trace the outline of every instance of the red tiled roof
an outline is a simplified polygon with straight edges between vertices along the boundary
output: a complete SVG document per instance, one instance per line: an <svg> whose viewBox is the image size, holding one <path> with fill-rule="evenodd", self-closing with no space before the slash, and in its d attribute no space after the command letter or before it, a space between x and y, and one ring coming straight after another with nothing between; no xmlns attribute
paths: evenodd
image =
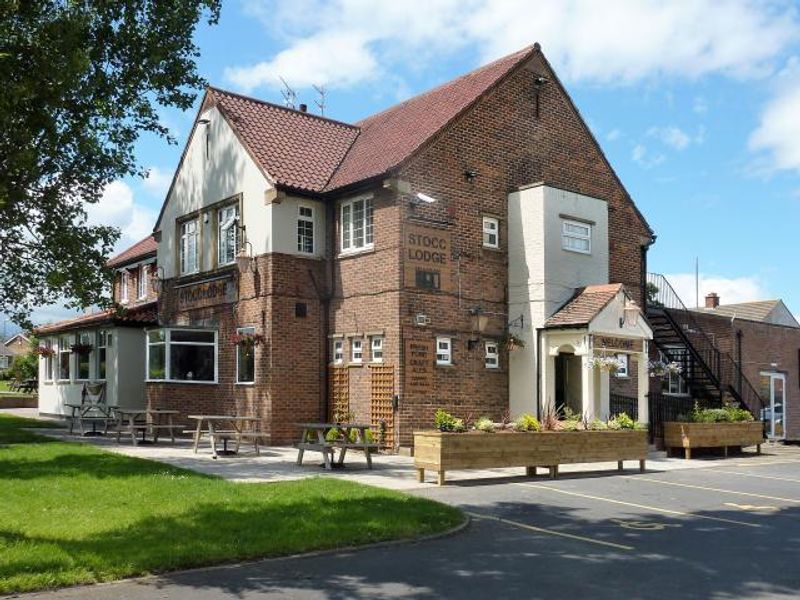
<svg viewBox="0 0 800 600"><path fill-rule="evenodd" d="M214 88L209 87L203 110L214 105L219 108L260 167L280 185L307 192L321 192L324 188L358 135L358 127Z"/></svg>
<svg viewBox="0 0 800 600"><path fill-rule="evenodd" d="M356 123L361 132L341 165L333 176L325 190L332 190L383 174L401 164L453 119L490 89L495 84L518 65L529 58L539 47L530 46L522 50L502 58L440 86Z"/></svg>
<svg viewBox="0 0 800 600"><path fill-rule="evenodd" d="M616 296L623 288L623 284L619 283L594 285L579 289L571 299L545 322L545 328L575 327L589 324Z"/></svg>
<svg viewBox="0 0 800 600"><path fill-rule="evenodd" d="M153 235L151 235L146 238L138 242L117 255L108 260L106 264L109 267L117 267L140 259L157 252L157 243Z"/></svg>
<svg viewBox="0 0 800 600"><path fill-rule="evenodd" d="M129 308L115 309L108 309L95 313L87 314L38 327L33 331L38 335L44 335L88 327L111 324L118 325L143 325L158 324L157 303L154 301Z"/></svg>

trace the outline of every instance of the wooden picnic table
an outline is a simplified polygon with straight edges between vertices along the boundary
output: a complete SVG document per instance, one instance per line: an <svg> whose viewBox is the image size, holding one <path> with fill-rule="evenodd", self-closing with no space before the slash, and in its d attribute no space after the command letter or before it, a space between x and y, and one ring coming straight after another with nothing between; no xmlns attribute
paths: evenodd
<svg viewBox="0 0 800 600"><path fill-rule="evenodd" d="M189 419L197 421L197 428L193 431L194 437L194 453L198 453L199 443L204 433L208 435L212 452L213 458L217 458L219 454L216 448L217 440L223 440L223 454L234 454L238 453L242 439L251 439L256 455L260 455L259 440L265 435L258 430L262 419L258 417L233 415L188 415ZM236 439L236 449L230 453L227 449L227 443L228 439ZM254 428L251 432L244 430L248 425ZM207 424L204 432L203 426L203 422ZM223 428L226 424L229 428Z"/></svg>
<svg viewBox="0 0 800 600"><path fill-rule="evenodd" d="M301 466L305 450L319 452L323 454L325 469L332 470L334 463L334 449L340 449L339 459L335 464L343 467L347 449L359 449L365 453L368 468L372 470L372 460L371 453L380 448L380 444L368 442L366 432L372 425L352 423L300 423L296 426L301 429L302 433L300 440L296 445L298 452L297 465ZM336 435L328 439L329 433L336 429Z"/></svg>
<svg viewBox="0 0 800 600"><path fill-rule="evenodd" d="M141 431L142 438L140 442L146 442L146 435L149 430L153 438L153 442L157 444L160 430L168 430L173 445L175 441L175 429L174 416L180 414L179 410L113 407L113 411L116 415L117 427L117 435L116 440L118 444L123 433L130 435L133 445L137 446L137 432Z"/></svg>
<svg viewBox="0 0 800 600"><path fill-rule="evenodd" d="M69 433L73 434L74 424L77 420L80 430L82 436L96 436L108 434L108 426L109 422L113 422L114 418L111 413L111 408L104 403L96 402L84 402L82 403L65 403L64 406L72 410L67 419L69 422ZM92 430L88 432L84 430L84 423L86 420L92 424ZM104 432L97 431L97 422L103 423L104 427Z"/></svg>

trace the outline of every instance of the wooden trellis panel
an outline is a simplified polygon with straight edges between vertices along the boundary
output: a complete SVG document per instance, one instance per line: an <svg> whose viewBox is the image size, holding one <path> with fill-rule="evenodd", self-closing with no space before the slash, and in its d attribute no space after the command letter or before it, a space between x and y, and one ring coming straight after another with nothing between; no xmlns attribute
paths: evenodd
<svg viewBox="0 0 800 600"><path fill-rule="evenodd" d="M377 442L388 448L394 448L394 412L392 403L394 392L394 367L389 365L371 365L371 418L372 430Z"/></svg>
<svg viewBox="0 0 800 600"><path fill-rule="evenodd" d="M331 396L329 405L331 413L328 418L333 421L340 419L347 420L346 416L350 414L349 387L349 369L346 367L332 367L329 372Z"/></svg>

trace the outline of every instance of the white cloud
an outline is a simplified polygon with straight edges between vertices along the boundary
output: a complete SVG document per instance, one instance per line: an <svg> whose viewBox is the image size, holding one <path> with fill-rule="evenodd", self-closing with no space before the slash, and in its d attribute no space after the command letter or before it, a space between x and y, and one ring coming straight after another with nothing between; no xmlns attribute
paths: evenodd
<svg viewBox="0 0 800 600"><path fill-rule="evenodd" d="M114 250L120 251L149 235L152 231L156 217L155 212L135 202L133 191L129 185L122 181L115 181L107 185L100 201L96 204L89 206L87 210L89 223L99 225L106 225L118 227L122 234Z"/></svg>
<svg viewBox="0 0 800 600"><path fill-rule="evenodd" d="M367 0L280 2L266 0L249 2L247 10L264 22L271 35L287 41L287 49L256 64L230 67L226 75L234 84L248 90L261 86L275 86L278 74L300 89L317 82L334 87L352 86L371 79L394 64L413 69L424 69L427 63L477 47L480 60L488 60L538 41L566 80L624 84L658 76L695 78L714 72L737 78L763 77L775 71L773 61L798 35L798 13L791 4L733 0L701 0L665 3L660 0L538 0L407 0L403 2L375 2Z"/></svg>
<svg viewBox="0 0 800 600"><path fill-rule="evenodd" d="M645 169L650 169L664 162L665 156L659 153L655 154L651 153L643 144L636 144L632 150L631 159Z"/></svg>
<svg viewBox="0 0 800 600"><path fill-rule="evenodd" d="M692 108L693 112L700 114L705 114L708 110L708 103L706 99L702 96L698 96L694 98Z"/></svg>
<svg viewBox="0 0 800 600"><path fill-rule="evenodd" d="M777 95L766 107L761 115L759 125L749 138L749 148L760 155L761 168L757 171L770 171L781 170L800 171L800 77L797 81L781 90Z"/></svg>
<svg viewBox="0 0 800 600"><path fill-rule="evenodd" d="M721 304L730 304L768 299L770 295L757 276L747 276L730 278L714 275L699 274L699 302L703 307L705 296L713 291L719 295ZM677 273L675 274L665 274L666 278L686 306L691 307L695 306L695 273Z"/></svg>
<svg viewBox="0 0 800 600"><path fill-rule="evenodd" d="M148 176L143 180L142 185L146 190L158 198L163 200L172 181L172 173L154 166L148 169Z"/></svg>
<svg viewBox="0 0 800 600"><path fill-rule="evenodd" d="M620 138L622 134L620 130L615 128L610 131L606 136L606 140L610 141L614 141Z"/></svg>
<svg viewBox="0 0 800 600"><path fill-rule="evenodd" d="M691 137L678 127L674 126L668 126L666 127L651 127L647 132L647 136L656 138L666 145L678 150L682 150L689 146L691 142Z"/></svg>

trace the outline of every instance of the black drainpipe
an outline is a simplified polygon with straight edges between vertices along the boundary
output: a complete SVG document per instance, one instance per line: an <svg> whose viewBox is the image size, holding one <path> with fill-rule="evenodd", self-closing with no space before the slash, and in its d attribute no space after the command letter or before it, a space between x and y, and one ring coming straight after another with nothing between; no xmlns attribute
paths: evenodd
<svg viewBox="0 0 800 600"><path fill-rule="evenodd" d="M737 384L739 396L742 397L743 383L743 375L742 366L743 362L742 358L742 343L743 333L741 329L737 329L736 336L737 347L738 371Z"/></svg>

